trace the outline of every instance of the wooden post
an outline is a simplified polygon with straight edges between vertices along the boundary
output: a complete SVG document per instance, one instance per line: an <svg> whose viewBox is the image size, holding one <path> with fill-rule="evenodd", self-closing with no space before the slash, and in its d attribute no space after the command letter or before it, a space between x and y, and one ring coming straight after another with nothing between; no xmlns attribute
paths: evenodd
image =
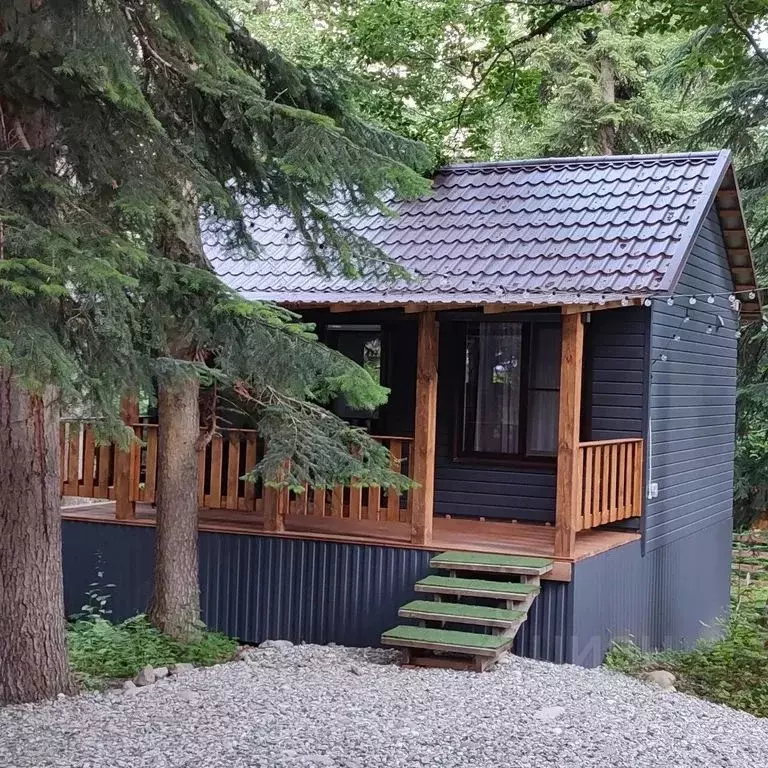
<svg viewBox="0 0 768 768"><path fill-rule="evenodd" d="M424 311L419 316L415 419L412 466L413 478L419 485L413 492L413 501L411 521L411 540L413 544L426 545L431 544L433 516L438 370L438 328L435 311Z"/></svg>
<svg viewBox="0 0 768 768"><path fill-rule="evenodd" d="M571 558L575 551L576 517L580 492L579 452L584 333L583 314L564 314L562 318L562 339L559 408L559 430L557 468L557 485L554 553L556 557Z"/></svg>
<svg viewBox="0 0 768 768"><path fill-rule="evenodd" d="M135 519L136 505L135 495L133 486L135 479L132 472L133 456L136 446L132 445L127 451L115 450L114 479L114 488L116 507L116 518L120 520ZM129 426L138 422L138 401L135 395L125 395L121 400L120 408L122 421Z"/></svg>

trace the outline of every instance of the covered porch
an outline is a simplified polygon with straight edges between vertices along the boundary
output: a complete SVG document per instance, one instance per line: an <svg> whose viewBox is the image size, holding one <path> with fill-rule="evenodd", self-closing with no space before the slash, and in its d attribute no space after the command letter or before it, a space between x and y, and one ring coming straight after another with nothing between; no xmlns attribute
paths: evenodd
<svg viewBox="0 0 768 768"><path fill-rule="evenodd" d="M346 328L388 328L389 318L395 317L394 326L413 328L413 354L409 356L405 337L385 351L391 376L381 381L392 388L398 418L380 422L403 433L376 436L391 452L394 465L418 484L402 495L389 488L351 486L326 489L308 487L300 494L244 482L241 478L258 460L264 446L255 430L222 429L199 456L200 529L247 534L262 534L440 550L453 549L555 557L558 565L553 577L568 580L571 563L639 538L627 521L640 517L643 503L644 440L638 435L591 440L583 400L592 396L583 372L590 367L584 336L592 314L642 312L640 307L568 306L530 313L520 306L441 307L439 311L421 306L382 307L323 307L327 319L319 328L324 340ZM457 435L462 425L440 428L448 410L455 409L455 379L438 355L456 346L456 329L493 321L515 331L525 317L530 322L558 328L558 387L549 389L550 404L554 404L552 456L515 457L461 454ZM61 432L63 495L115 502L64 507L65 517L151 526L156 485L157 424L139 422L134 404L126 402L124 416L141 442L125 453L112 446L96 446L90 426L64 422ZM485 513L484 507L451 506L451 494L458 493L451 469L483 468L482 482L505 513L503 518ZM484 478L506 477L510 472L534 489L545 488L536 503L545 508L542 520L517 510L517 500L506 497L503 485ZM520 373L516 373L512 387L501 375L492 374L494 383L510 390L520 388L523 375L530 379L537 364L527 349ZM456 360L467 354L463 347L451 356ZM374 422L364 423L373 433Z"/></svg>

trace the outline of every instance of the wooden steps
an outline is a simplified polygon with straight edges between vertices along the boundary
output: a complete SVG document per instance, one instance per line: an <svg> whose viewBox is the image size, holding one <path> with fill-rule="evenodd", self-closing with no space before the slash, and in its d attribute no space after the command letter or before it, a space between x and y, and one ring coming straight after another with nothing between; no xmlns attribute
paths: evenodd
<svg viewBox="0 0 768 768"><path fill-rule="evenodd" d="M382 635L382 640L391 645L401 645L409 647L424 648L436 650L446 650L473 655L488 656L496 656L499 651L508 648L513 639L495 635L481 634L469 632L427 628L409 625L402 625L389 630Z"/></svg>
<svg viewBox="0 0 768 768"><path fill-rule="evenodd" d="M426 592L434 594L489 598L525 602L533 593L534 597L539 591L539 586L530 584L451 577L435 576L429 576L416 583L415 588L416 592Z"/></svg>
<svg viewBox="0 0 768 768"><path fill-rule="evenodd" d="M420 626L400 625L384 633L381 638L382 644L404 648L407 653L407 663L424 666L435 666L482 671L497 662L511 647L515 637L540 589L540 577L552 570L553 561L541 558L450 551L436 556L430 561L433 568L448 571L450 575L431 575L415 583L415 592L432 594L433 600L415 600L404 605L399 612L400 617L419 621ZM467 629L452 629L453 625L467 626ZM483 578L474 578L475 573L482 574Z"/></svg>
<svg viewBox="0 0 768 768"><path fill-rule="evenodd" d="M554 563L551 559L470 552L459 552L449 551L433 557L430 562L431 568L442 569L497 573L507 573L521 575L541 576L551 571Z"/></svg>
<svg viewBox="0 0 768 768"><path fill-rule="evenodd" d="M428 621L441 621L507 629L515 626L525 619L526 612L521 610L514 610L458 603L436 602L417 600L404 605L399 611L399 617L417 619Z"/></svg>

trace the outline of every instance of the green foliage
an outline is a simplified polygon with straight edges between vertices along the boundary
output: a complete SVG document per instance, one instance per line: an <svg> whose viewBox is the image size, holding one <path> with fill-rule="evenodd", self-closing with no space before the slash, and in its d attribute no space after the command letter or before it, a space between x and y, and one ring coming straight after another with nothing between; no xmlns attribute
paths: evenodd
<svg viewBox="0 0 768 768"><path fill-rule="evenodd" d="M118 432L118 395L129 389L152 390L154 378L182 373L245 390L274 424L280 409L308 441L317 422L327 439L340 434L342 449L368 438L352 437L318 406L338 394L373 408L387 395L362 368L324 349L296 317L277 308L242 301L213 275L202 250L197 211L204 210L206 233L247 259L259 256L244 224L243 200L255 215L266 206L292 216L322 272L361 276L375 270L398 272L380 251L345 228L328 203L340 203L349 211L384 207L383 198L394 193L408 197L426 191L430 155L423 145L364 122L338 77L326 69L297 67L252 37L213 0L186 2L90 2L54 0L41 4L0 3L0 118L0 364L10 366L24 386L37 389L51 383L61 389L63 402L80 401L78 410L102 418L102 432ZM362 452L389 478L389 458L372 444ZM276 465L276 440L268 458Z"/></svg>
<svg viewBox="0 0 768 768"><path fill-rule="evenodd" d="M586 0L569 3L504 3L467 0L292 0L255 6L245 0L226 0L229 7L258 36L282 50L312 64L329 66L346 73L349 92L363 114L380 125L428 144L443 160L458 157L488 157L498 152L494 142L500 131L498 111L507 107L526 120L538 111L540 77L536 70L525 66L527 57L547 31L583 9L599 5L597 0Z"/></svg>
<svg viewBox="0 0 768 768"><path fill-rule="evenodd" d="M113 624L103 617L99 616L76 620L68 626L68 646L71 666L82 683L89 688L101 688L118 679L132 677L146 665L155 667L187 662L200 666L206 666L226 661L232 658L237 646L235 641L219 633L203 631L194 642L187 644L177 642L155 629L142 614L118 624Z"/></svg>
<svg viewBox="0 0 768 768"><path fill-rule="evenodd" d="M600 129L608 127L616 131L615 152L656 152L677 144L691 133L704 115L692 89L668 88L657 75L670 53L684 43L688 32L653 31L637 33L648 12L647 3L630 2L609 4L594 2L490 3L454 0L450 2L371 0L339 3L322 0L291 0L256 9L241 0L227 2L255 33L284 50L315 64L330 65L347 72L351 90L362 112L382 125L427 143L444 159L601 153ZM600 79L607 64L616 79L616 101L607 104Z"/></svg>
<svg viewBox="0 0 768 768"><path fill-rule="evenodd" d="M679 148L707 115L691 89L671 88L662 78L664 66L672 53L683 43L685 36L680 33L637 33L636 25L643 9L635 4L621 13L582 15L538 44L526 61L526 70L537 73L540 104L527 121L515 103L505 106L498 118L495 143L501 156L566 156L603 154L607 151L617 154L655 153ZM610 81L611 99L606 99L605 78Z"/></svg>

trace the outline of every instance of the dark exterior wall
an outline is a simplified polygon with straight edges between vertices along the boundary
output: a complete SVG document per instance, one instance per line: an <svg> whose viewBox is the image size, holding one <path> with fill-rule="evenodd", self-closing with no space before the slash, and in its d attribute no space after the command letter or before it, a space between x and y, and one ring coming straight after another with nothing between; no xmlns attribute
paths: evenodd
<svg viewBox="0 0 768 768"><path fill-rule="evenodd" d="M528 466L515 467L468 459L455 460L455 438L462 383L462 372L459 368L460 357L457 353L457 345L461 345L462 336L455 325L441 321L440 329L435 486L435 513L441 515L497 518L530 521L553 521L555 504L555 465L543 468Z"/></svg>
<svg viewBox="0 0 768 768"><path fill-rule="evenodd" d="M645 432L649 311L642 306L593 312L586 332L584 374L585 381L582 435L584 440L605 440L643 436Z"/></svg>
<svg viewBox="0 0 768 768"><path fill-rule="evenodd" d="M205 624L251 644L278 637L296 642L336 643L354 646L376 646L383 631L399 623L397 608L415 597L413 583L429 573L430 552L424 550L271 537L201 532L199 540L202 612ZM92 581L116 585L108 589L113 620L121 620L146 610L151 588L154 532L152 527L64 520L63 527L65 602L68 614L79 612ZM568 583L546 582L516 643L519 654L560 663L570 659L570 595Z"/></svg>
<svg viewBox="0 0 768 768"><path fill-rule="evenodd" d="M691 647L698 639L716 635L728 611L732 532L730 520L722 520L687 536L674 540L643 555L639 541L575 563L571 585L573 605L573 631L572 662L586 666L599 665L613 640L630 639L646 650Z"/></svg>
<svg viewBox="0 0 768 768"><path fill-rule="evenodd" d="M730 524L732 513L737 345L735 334L738 322L726 296L719 296L712 305L700 297L694 306L678 299L673 306L656 300L652 312L649 416L650 432L646 481L658 483L659 497L647 502L645 516L645 546L649 552L721 522ZM713 207L706 220L682 274L676 294L731 292L733 286L717 216ZM726 325L720 328L718 313ZM707 334L707 325L716 330ZM687 310L690 320L683 323Z"/></svg>

